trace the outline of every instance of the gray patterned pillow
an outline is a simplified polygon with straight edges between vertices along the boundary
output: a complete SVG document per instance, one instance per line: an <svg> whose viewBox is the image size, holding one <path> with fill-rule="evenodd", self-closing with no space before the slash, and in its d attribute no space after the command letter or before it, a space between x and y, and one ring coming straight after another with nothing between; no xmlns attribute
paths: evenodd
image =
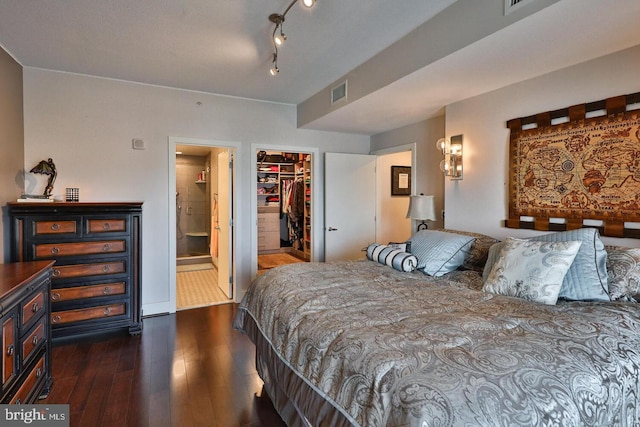
<svg viewBox="0 0 640 427"><path fill-rule="evenodd" d="M601 240L597 228L583 228L569 231L547 234L530 238L529 240L540 241L581 241L582 244L574 262L565 277L560 293L559 298L570 300L601 301L609 301L606 264L607 260L607 253ZM483 276L485 281L504 243L502 242L494 245L490 248Z"/></svg>
<svg viewBox="0 0 640 427"><path fill-rule="evenodd" d="M608 254L607 261L608 283L608 289L611 300L616 301L623 301L636 302L640 301L640 248L634 248L615 246L606 246L605 248Z"/></svg>
<svg viewBox="0 0 640 427"><path fill-rule="evenodd" d="M466 270L470 270L482 272L487 260L489 250L491 246L499 241L498 239L479 233L456 230L444 229L439 231L461 234L473 237L475 238L460 268Z"/></svg>
<svg viewBox="0 0 640 427"><path fill-rule="evenodd" d="M443 232L432 230L420 230L410 238L411 246L411 253L417 257L418 261L417 269L431 276L438 277L457 269L462 264L474 238L470 236Z"/></svg>
<svg viewBox="0 0 640 427"><path fill-rule="evenodd" d="M564 278L572 264L582 244L580 241L550 242L526 240L507 238L498 258L493 266L483 287L484 291L496 294L516 297L531 301L552 305L556 304Z"/></svg>
<svg viewBox="0 0 640 427"><path fill-rule="evenodd" d="M565 278L559 297L571 300L596 301L609 301L606 265L607 253L601 240L597 228L582 228L569 231L547 234L530 238L530 240L543 241L579 241L583 242L574 262Z"/></svg>

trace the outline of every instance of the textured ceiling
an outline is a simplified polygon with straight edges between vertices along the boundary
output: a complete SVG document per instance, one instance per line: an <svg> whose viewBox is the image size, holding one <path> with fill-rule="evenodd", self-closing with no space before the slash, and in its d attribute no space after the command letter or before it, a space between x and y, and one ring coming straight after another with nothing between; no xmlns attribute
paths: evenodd
<svg viewBox="0 0 640 427"><path fill-rule="evenodd" d="M339 0L318 0L314 8L308 9L297 3L288 13L283 26L288 41L279 51L279 74L277 78L269 76L273 49L271 41L273 25L267 17L273 13L283 13L291 0L174 0L152 1L112 0L68 0L44 2L40 0L0 0L0 44L24 66L64 71L227 95L294 104L299 103L427 20L455 0Z"/></svg>
<svg viewBox="0 0 640 427"><path fill-rule="evenodd" d="M274 27L267 18L273 12L283 13L290 0L168 0L146 1L116 0L0 0L0 45L24 66L76 73L211 93L292 104L300 104L391 45L447 7L456 0L318 0L315 8L307 9L296 3L288 14L284 26L288 41L279 51L279 75L275 79L268 74L273 50L270 37ZM637 22L640 12L640 0L561 0L530 17L441 59L357 100L304 125L308 128L368 134L375 134L443 113L443 107L453 102L629 47L640 44L640 33ZM476 0L457 0L470 6ZM452 28L444 37L451 37L456 31Z"/></svg>

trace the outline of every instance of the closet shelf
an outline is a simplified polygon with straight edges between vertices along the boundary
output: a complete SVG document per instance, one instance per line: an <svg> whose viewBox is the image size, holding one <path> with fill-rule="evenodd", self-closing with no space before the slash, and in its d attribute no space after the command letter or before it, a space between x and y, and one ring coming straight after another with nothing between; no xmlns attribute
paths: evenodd
<svg viewBox="0 0 640 427"><path fill-rule="evenodd" d="M208 233L205 231L201 231L203 232L189 232L185 233L186 236L191 237L208 237Z"/></svg>

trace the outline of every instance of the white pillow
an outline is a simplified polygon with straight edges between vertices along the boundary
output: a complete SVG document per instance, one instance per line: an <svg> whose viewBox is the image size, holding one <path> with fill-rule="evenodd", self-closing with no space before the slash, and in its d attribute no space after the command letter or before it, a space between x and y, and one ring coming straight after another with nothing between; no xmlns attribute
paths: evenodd
<svg viewBox="0 0 640 427"><path fill-rule="evenodd" d="M418 261L417 269L431 276L438 277L455 270L462 265L469 250L475 238L471 236L444 232L432 230L421 230L412 236L410 240L411 244L411 253L417 257Z"/></svg>
<svg viewBox="0 0 640 427"><path fill-rule="evenodd" d="M496 294L517 297L527 300L555 306L565 276L572 264L583 242L577 241L548 242L507 238L498 258L494 264L483 287L484 291Z"/></svg>

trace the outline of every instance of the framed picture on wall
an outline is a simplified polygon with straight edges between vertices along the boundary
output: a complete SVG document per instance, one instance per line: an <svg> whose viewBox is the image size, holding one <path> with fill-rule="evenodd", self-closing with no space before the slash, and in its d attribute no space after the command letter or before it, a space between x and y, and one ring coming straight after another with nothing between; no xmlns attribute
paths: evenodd
<svg viewBox="0 0 640 427"><path fill-rule="evenodd" d="M409 196L411 193L411 166L391 166L391 196Z"/></svg>

